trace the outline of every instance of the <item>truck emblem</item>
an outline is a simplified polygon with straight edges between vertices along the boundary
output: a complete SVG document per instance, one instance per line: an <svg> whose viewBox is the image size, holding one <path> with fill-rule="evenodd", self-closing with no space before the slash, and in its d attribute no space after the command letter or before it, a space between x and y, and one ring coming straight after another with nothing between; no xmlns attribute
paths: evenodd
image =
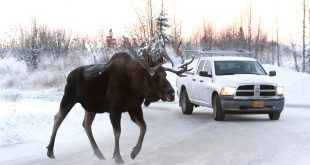
<svg viewBox="0 0 310 165"><path fill-rule="evenodd" d="M255 93L259 93L260 91L260 89L259 88L255 88Z"/></svg>

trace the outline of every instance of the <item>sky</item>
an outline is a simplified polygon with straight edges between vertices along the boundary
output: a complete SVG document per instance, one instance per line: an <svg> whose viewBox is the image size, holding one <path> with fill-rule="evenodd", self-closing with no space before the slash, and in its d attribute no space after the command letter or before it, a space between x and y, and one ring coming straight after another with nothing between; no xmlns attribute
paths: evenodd
<svg viewBox="0 0 310 165"><path fill-rule="evenodd" d="M57 28L64 28L74 33L93 35L97 33L102 29L106 33L111 27L116 35L120 35L124 34L131 24L139 22L136 11L142 9L146 4L146 0L0 0L0 37L8 36L13 29L19 26L26 26L30 24L32 19L36 18L38 23ZM302 27L302 0L215 0L164 0L164 9L172 19L175 12L177 21L181 23L183 31L183 37L188 38L200 27L202 26L204 21L212 23L217 28L221 28L239 21L247 15L250 2L252 2L253 16L254 20L261 20L262 27L269 33L269 36L275 35L276 20L278 20L280 39L286 42L301 42ZM155 10L160 11L160 5L162 0L152 0ZM258 23L253 21L253 25Z"/></svg>

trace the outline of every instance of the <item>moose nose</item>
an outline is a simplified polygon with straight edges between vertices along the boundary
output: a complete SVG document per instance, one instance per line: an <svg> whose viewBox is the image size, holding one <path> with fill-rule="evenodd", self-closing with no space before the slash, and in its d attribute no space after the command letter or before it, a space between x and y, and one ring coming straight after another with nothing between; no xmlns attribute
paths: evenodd
<svg viewBox="0 0 310 165"><path fill-rule="evenodd" d="M169 101L171 102L175 100L175 94L173 92L170 96L170 98L168 98L168 102Z"/></svg>
<svg viewBox="0 0 310 165"><path fill-rule="evenodd" d="M167 93L166 96L167 101L170 101L171 102L175 100L175 92L173 88L170 88Z"/></svg>

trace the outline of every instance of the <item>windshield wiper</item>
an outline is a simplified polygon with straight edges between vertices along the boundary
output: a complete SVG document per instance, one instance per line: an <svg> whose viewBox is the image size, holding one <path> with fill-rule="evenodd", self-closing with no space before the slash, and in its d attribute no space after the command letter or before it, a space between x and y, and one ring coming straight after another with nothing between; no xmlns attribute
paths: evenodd
<svg viewBox="0 0 310 165"><path fill-rule="evenodd" d="M263 74L255 73L239 73L242 74L252 74L257 75L261 75Z"/></svg>
<svg viewBox="0 0 310 165"><path fill-rule="evenodd" d="M222 74L217 74L220 75L235 75L237 73L220 73Z"/></svg>

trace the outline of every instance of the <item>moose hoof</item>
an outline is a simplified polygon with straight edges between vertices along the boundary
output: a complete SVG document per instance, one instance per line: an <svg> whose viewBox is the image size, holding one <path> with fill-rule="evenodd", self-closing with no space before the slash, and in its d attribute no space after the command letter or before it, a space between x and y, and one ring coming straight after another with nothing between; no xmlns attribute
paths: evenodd
<svg viewBox="0 0 310 165"><path fill-rule="evenodd" d="M53 153L53 151L47 151L47 156L52 159L55 159L55 157Z"/></svg>
<svg viewBox="0 0 310 165"><path fill-rule="evenodd" d="M113 156L113 160L114 159L116 164L121 164L125 163L120 155L118 155L114 154Z"/></svg>
<svg viewBox="0 0 310 165"><path fill-rule="evenodd" d="M117 164L121 164L125 163L121 157L117 157L119 158L114 158L115 160L116 165Z"/></svg>
<svg viewBox="0 0 310 165"><path fill-rule="evenodd" d="M131 153L131 158L134 159L135 159L136 155L137 156L141 149L141 147L134 147Z"/></svg>
<svg viewBox="0 0 310 165"><path fill-rule="evenodd" d="M99 151L94 153L96 154L94 155L96 155L98 159L105 159L105 158L101 152Z"/></svg>

